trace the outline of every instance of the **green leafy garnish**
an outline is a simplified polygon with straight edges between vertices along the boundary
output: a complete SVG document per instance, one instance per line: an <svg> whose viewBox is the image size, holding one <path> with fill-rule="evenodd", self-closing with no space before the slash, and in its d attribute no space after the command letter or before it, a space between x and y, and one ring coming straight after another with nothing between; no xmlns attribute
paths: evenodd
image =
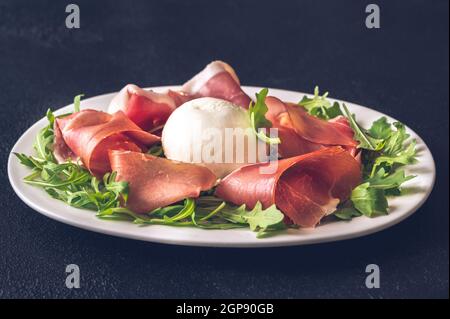
<svg viewBox="0 0 450 319"><path fill-rule="evenodd" d="M334 214L334 216L338 217L339 219L346 220L350 220L354 217L358 217L362 215L362 213L358 210L352 205L353 206L339 208Z"/></svg>
<svg viewBox="0 0 450 319"><path fill-rule="evenodd" d="M222 209L226 207L226 202L222 202L222 203L205 216L199 219L202 221L205 221L209 219L221 211Z"/></svg>
<svg viewBox="0 0 450 319"><path fill-rule="evenodd" d="M370 187L370 183L366 182L356 187L352 192L351 196L351 200L355 208L360 212L366 216L370 217L374 216L378 214L387 214L388 203L384 192L382 189Z"/></svg>
<svg viewBox="0 0 450 319"><path fill-rule="evenodd" d="M106 174L101 182L93 176L85 169L79 165L71 162L60 164L45 160L39 159L23 154L15 154L21 162L32 169L32 173L23 179L25 183L43 188L48 194L54 198L62 201L73 207L89 209L99 212L114 207L119 207L121 201L126 202L128 191L128 186L126 182L115 182L116 173Z"/></svg>
<svg viewBox="0 0 450 319"><path fill-rule="evenodd" d="M271 144L278 144L282 142L278 137L274 138L267 136L264 132L266 128L272 127L272 123L264 117L267 112L268 108L265 103L265 99L268 93L268 89L264 88L258 93L256 93L256 102L251 102L249 106L248 113L250 117L251 126L257 137L266 143Z"/></svg>
<svg viewBox="0 0 450 319"><path fill-rule="evenodd" d="M412 175L406 176L404 170L397 170L391 174L387 174L384 168L380 168L372 177L365 180L370 184L370 187L378 189L388 190L393 189L397 189L405 182L415 177Z"/></svg>
<svg viewBox="0 0 450 319"><path fill-rule="evenodd" d="M161 144L159 143L150 147L146 154L148 154L159 157L164 157L164 152Z"/></svg>
<svg viewBox="0 0 450 319"><path fill-rule="evenodd" d="M286 228L284 222L283 224L284 214L277 209L275 205L273 205L264 210L261 203L257 202L255 206L252 210L246 211L245 205L232 209L224 209L222 213L225 219L238 223L245 223L249 225L250 229L254 231L258 231L259 236L265 235L272 230L278 230Z"/></svg>
<svg viewBox="0 0 450 319"><path fill-rule="evenodd" d="M392 171L393 165L404 165L413 164L417 162L416 157L416 142L414 139L407 147L407 148L399 151L395 154L390 155L386 155L382 154L374 160L371 176L373 176L378 168L379 167L385 167Z"/></svg>
<svg viewBox="0 0 450 319"><path fill-rule="evenodd" d="M393 155L397 154L400 152L404 149L403 146L405 142L409 137L410 135L406 133L405 125L399 122L392 123L396 129L395 131L391 131L391 133L386 139L385 145L383 149L384 154Z"/></svg>
<svg viewBox="0 0 450 319"><path fill-rule="evenodd" d="M308 113L316 117L326 120L332 119L342 114L339 103L336 102L332 104L327 98L329 92L324 93L321 97L319 94L319 88L317 85L314 90L314 94L313 98L306 97L305 95L302 99L298 104L304 107Z"/></svg>
<svg viewBox="0 0 450 319"><path fill-rule="evenodd" d="M80 107L81 99L84 95L85 94L80 94L74 97L74 113L76 113L80 111Z"/></svg>
<svg viewBox="0 0 450 319"><path fill-rule="evenodd" d="M49 122L48 125L39 131L35 139L34 145L33 145L39 159L43 160L52 161L54 160L53 152L52 151L52 147L54 136L53 126L55 117L51 110L49 108L46 113L46 116Z"/></svg>
<svg viewBox="0 0 450 319"><path fill-rule="evenodd" d="M392 132L391 124L387 122L387 118L384 116L374 122L373 123L371 127L368 131L373 138L382 139L387 139L391 136Z"/></svg>
<svg viewBox="0 0 450 319"><path fill-rule="evenodd" d="M355 118L349 111L346 105L343 104L344 113L349 121L351 127L354 132L354 139L359 142L358 148L361 148L372 151L377 151L382 148L384 144L384 140L380 138L375 138L369 135L364 129L360 127Z"/></svg>

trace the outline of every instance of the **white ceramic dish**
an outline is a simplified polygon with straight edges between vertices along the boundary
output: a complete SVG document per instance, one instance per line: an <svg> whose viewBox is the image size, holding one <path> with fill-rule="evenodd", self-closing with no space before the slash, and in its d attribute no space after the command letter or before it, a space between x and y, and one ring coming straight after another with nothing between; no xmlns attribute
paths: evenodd
<svg viewBox="0 0 450 319"><path fill-rule="evenodd" d="M221 247L264 247L298 245L334 241L352 238L370 234L384 229L396 224L412 214L425 202L433 187L435 179L435 166L432 154L422 139L412 129L407 128L408 133L417 140L418 155L419 163L407 167L407 173L418 175L417 177L405 183L403 187L410 190L407 194L390 200L390 215L373 218L360 217L349 221L335 221L324 223L313 229L291 229L284 233L267 238L257 239L254 232L247 229L219 230L207 230L195 228L174 227L155 225L141 227L128 222L110 221L101 220L95 217L95 212L73 208L49 196L41 189L26 184L21 180L30 173L29 169L20 164L14 155L10 154L8 164L8 173L11 185L19 197L29 206L35 210L55 220L81 228L101 233L122 237L153 242L182 245ZM11 151L29 154L33 153L32 145L37 132L46 125L47 120L43 118L36 123L21 136ZM372 109L346 102L351 112L355 113L359 122L364 126L369 126L374 120L385 115ZM81 107L105 110L114 94L105 94L82 101ZM275 89L270 89L268 93L287 101L298 102L305 93ZM261 88L253 87L242 87L251 97ZM73 110L73 105L68 105L58 110L55 114L62 114ZM155 87L156 92L170 87ZM386 116L390 121L394 121L392 117ZM175 89L180 88L171 86L170 88Z"/></svg>

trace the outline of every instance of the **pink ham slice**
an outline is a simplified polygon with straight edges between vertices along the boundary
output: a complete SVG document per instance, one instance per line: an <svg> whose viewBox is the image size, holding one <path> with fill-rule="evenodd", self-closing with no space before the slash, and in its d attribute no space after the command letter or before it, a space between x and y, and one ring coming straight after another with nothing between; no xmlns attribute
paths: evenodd
<svg viewBox="0 0 450 319"><path fill-rule="evenodd" d="M339 116L335 118L330 120L329 122L337 124L336 127L341 130L343 134L353 137L354 133L351 127L350 126L348 119L344 116ZM345 149L360 162L361 158L361 154L360 150L357 146L357 144L353 144L355 145L343 145L342 147Z"/></svg>
<svg viewBox="0 0 450 319"><path fill-rule="evenodd" d="M79 157L83 163L90 171L94 175L99 177L111 170L109 163L108 151L112 149L142 151L152 144L160 140L160 138L142 130L126 117L124 113L120 111L113 114L87 109L63 118L56 119L55 124L55 134L54 151L55 157L60 162L66 161L70 156L73 160Z"/></svg>
<svg viewBox="0 0 450 319"><path fill-rule="evenodd" d="M127 84L112 100L108 108L109 113L113 113L120 110L124 112L126 116L142 129L146 131L156 130L166 123L166 121L175 108L192 98L192 97L180 92L169 90L164 93L158 93L144 89L132 84Z"/></svg>
<svg viewBox="0 0 450 319"><path fill-rule="evenodd" d="M192 99L203 97L212 97L224 99L246 108L247 108L251 100L241 89L239 80L233 69L227 63L220 61L214 61L208 65L198 74L184 84L181 91L168 90L165 92L158 93L150 90L145 90L135 85L131 84L126 85L112 100L108 108L108 113L113 113L117 111L123 111L128 118L145 131L149 131L154 133L159 131L165 123L172 112L180 105Z"/></svg>
<svg viewBox="0 0 450 319"><path fill-rule="evenodd" d="M121 181L127 181L129 186L129 194L127 204L128 208L137 213L144 213L149 212L157 208L166 206L187 198L199 197L200 191L212 189L216 181L215 175L207 168L193 164L175 162L164 158L157 157L147 154L129 151L121 151L111 150L109 156L112 170L117 172L116 180Z"/></svg>
<svg viewBox="0 0 450 319"><path fill-rule="evenodd" d="M280 156L285 158L304 154L330 146L341 146L356 155L357 142L353 138L353 132L346 118L341 116L329 121L323 120L310 115L305 111L303 107L290 103L286 103L273 96L268 96L265 101L269 111L266 114L266 118L272 122L273 127L278 129L278 133L281 140L279 147Z"/></svg>
<svg viewBox="0 0 450 319"><path fill-rule="evenodd" d="M323 217L333 212L339 202L348 199L352 189L360 183L361 177L360 164L346 151L340 147L329 147L303 155L279 160L275 172L267 173L269 163L260 163L246 166L238 169L223 179L216 189L215 195L237 205L245 204L252 209L258 200L262 203L263 207L268 207L274 204L295 224L305 227L315 227ZM265 175L262 170L266 170ZM274 165L273 161L270 165Z"/></svg>
<svg viewBox="0 0 450 319"><path fill-rule="evenodd" d="M189 95L199 97L211 97L223 99L231 102L247 109L251 101L250 97L241 89L240 82L235 72L231 66L224 62L220 61L214 61L209 64L199 73L183 85L182 91Z"/></svg>

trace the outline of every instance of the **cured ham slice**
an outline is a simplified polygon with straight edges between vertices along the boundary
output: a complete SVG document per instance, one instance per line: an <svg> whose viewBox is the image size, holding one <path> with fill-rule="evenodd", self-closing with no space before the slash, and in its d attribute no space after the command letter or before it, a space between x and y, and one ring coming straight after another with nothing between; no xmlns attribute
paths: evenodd
<svg viewBox="0 0 450 319"><path fill-rule="evenodd" d="M212 189L216 181L215 175L208 169L202 166L186 163L177 162L147 154L129 151L121 151L111 150L109 156L112 170L117 172L116 180L123 181L127 181L129 186L129 194L127 204L128 208L137 213L142 213L149 212L157 208L166 206L189 197L199 197L200 191Z"/></svg>
<svg viewBox="0 0 450 319"><path fill-rule="evenodd" d="M160 138L142 130L126 117L124 113L119 111L111 115L104 112L89 109L78 112L66 117L55 120L55 132L54 153L59 162L65 161L70 157L73 159L80 158L83 163L90 171L93 175L100 176L111 170L108 155L108 150L114 149L140 151L146 150L146 147L160 140Z"/></svg>
<svg viewBox="0 0 450 319"><path fill-rule="evenodd" d="M200 97L211 97L223 99L231 102L247 109L251 101L250 97L241 89L240 82L235 72L231 66L224 62L220 61L214 61L209 64L199 73L183 85L182 91L190 95Z"/></svg>
<svg viewBox="0 0 450 319"><path fill-rule="evenodd" d="M54 123L54 135L53 150L53 154L55 158L58 163L63 163L70 159L73 161L77 162L79 158L68 146L64 140L61 130L57 122L59 120L55 120Z"/></svg>
<svg viewBox="0 0 450 319"><path fill-rule="evenodd" d="M216 189L215 195L237 205L245 204L252 209L258 200L265 208L274 204L291 220L296 224L305 227L315 227L323 217L333 212L339 202L348 199L352 189L360 183L361 177L360 164L346 151L340 147L329 147L307 154L280 160L276 164L276 170L271 173L267 173L269 166L276 163L260 163L246 166L238 169L223 179Z"/></svg>
<svg viewBox="0 0 450 319"><path fill-rule="evenodd" d="M351 127L350 126L348 119L344 116L339 116L335 118L328 121L336 124L340 124L340 126L336 125L338 126L335 127L341 130L343 134L353 137L354 133ZM343 145L342 147L345 149L360 162L361 160L361 154L360 150L357 146L357 144L353 145Z"/></svg>
<svg viewBox="0 0 450 319"><path fill-rule="evenodd" d="M265 101L269 111L266 114L266 118L272 122L273 127L279 129L278 134L281 140L279 147L279 153L281 157L290 157L304 154L330 146L341 146L355 154L357 143L353 138L353 132L346 118L341 116L329 121L323 120L308 114L304 108L292 103L286 103L273 96L268 96Z"/></svg>
<svg viewBox="0 0 450 319"><path fill-rule="evenodd" d="M212 97L224 99L246 108L247 108L251 100L241 89L239 80L233 69L227 64L221 61L214 61L205 67L205 69L184 84L181 91L166 90L167 92L158 93L149 90L145 90L133 84L128 84L112 99L108 108L108 112L112 114L118 111L123 111L128 118L145 131L156 132L161 129L170 115L177 107L190 100L201 97Z"/></svg>
<svg viewBox="0 0 450 319"><path fill-rule="evenodd" d="M158 93L151 91L142 89L136 85L128 84L112 99L108 108L108 113L114 113L119 110L123 111L128 118L145 131L149 131L160 128L166 121L175 108L192 98L182 92L178 92L170 90L164 93Z"/></svg>

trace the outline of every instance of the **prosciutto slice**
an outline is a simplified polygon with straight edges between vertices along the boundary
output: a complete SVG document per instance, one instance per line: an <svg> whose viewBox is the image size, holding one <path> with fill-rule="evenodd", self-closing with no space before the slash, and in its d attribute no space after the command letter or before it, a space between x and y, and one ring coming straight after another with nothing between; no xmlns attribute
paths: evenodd
<svg viewBox="0 0 450 319"><path fill-rule="evenodd" d="M330 146L334 146L338 145L348 150L355 155L357 143L353 138L353 132L346 118L341 116L329 121L323 120L308 114L305 109L292 103L286 103L273 96L268 96L265 101L269 111L266 114L266 118L272 122L273 127L278 129L278 133L281 140L279 147L279 152L281 157L290 157L304 154Z"/></svg>
<svg viewBox="0 0 450 319"><path fill-rule="evenodd" d="M119 111L111 115L107 113L99 111L87 109L63 118L55 119L55 134L54 151L55 157L60 162L66 161L70 157L73 159L80 158L83 163L90 171L94 176L101 176L111 170L108 155L108 150L115 149L124 150L143 151L150 145L160 140L160 138L142 130L126 117L124 113Z"/></svg>
<svg viewBox="0 0 450 319"><path fill-rule="evenodd" d="M127 181L129 186L129 194L127 204L128 208L137 213L144 213L149 212L157 208L166 206L189 197L198 197L201 190L208 190L212 188L216 181L215 175L208 169L202 166L193 164L176 162L163 158L157 157L147 154L129 151L121 151L111 150L109 156L112 170L117 172L116 180L123 181Z"/></svg>
<svg viewBox="0 0 450 319"><path fill-rule="evenodd" d="M295 224L305 227L315 227L323 217L333 212L339 202L348 199L352 189L360 183L361 177L360 164L346 151L340 147L329 147L310 153L277 161L276 170L267 174L268 166L275 163L261 163L245 166L236 170L221 181L216 189L215 195L237 205L245 204L252 209L258 200L265 208L275 204Z"/></svg>
<svg viewBox="0 0 450 319"><path fill-rule="evenodd" d="M127 84L112 100L108 108L108 113L114 113L119 110L124 112L126 116L142 129L146 131L156 130L166 123L166 121L175 108L192 98L192 97L183 93L170 90L164 93L158 93L144 89L132 84Z"/></svg>
<svg viewBox="0 0 450 319"><path fill-rule="evenodd" d="M190 100L202 97L212 97L224 99L241 106L247 108L251 100L241 89L239 80L233 69L227 63L220 61L214 61L206 66L201 72L183 85L181 91L168 90L160 93L149 90L145 90L133 84L128 84L112 99L108 108L108 112L112 114L118 111L123 111L128 118L145 131L158 132L165 123L170 115L177 107Z"/></svg>
<svg viewBox="0 0 450 319"><path fill-rule="evenodd" d="M251 99L241 88L239 79L231 66L224 62L220 61L214 61L209 64L199 73L183 85L182 91L191 96L204 97L212 97L226 100L243 107L248 108Z"/></svg>

